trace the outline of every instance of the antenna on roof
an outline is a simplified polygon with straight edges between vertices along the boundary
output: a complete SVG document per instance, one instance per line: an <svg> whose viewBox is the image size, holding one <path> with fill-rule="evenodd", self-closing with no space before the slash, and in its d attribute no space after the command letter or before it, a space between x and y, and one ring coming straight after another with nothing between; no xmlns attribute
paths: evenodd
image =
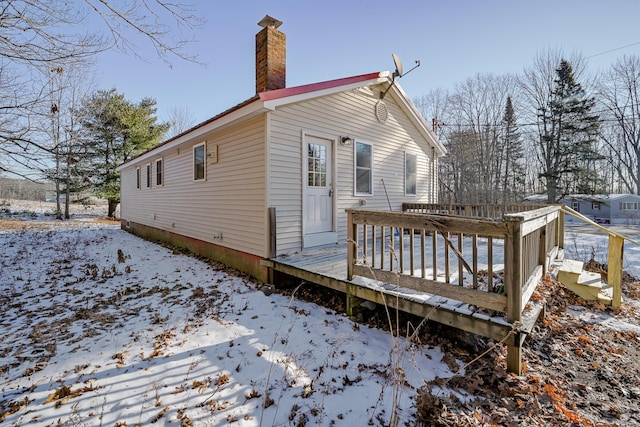
<svg viewBox="0 0 640 427"><path fill-rule="evenodd" d="M392 57L396 68L394 73L393 74L394 77L398 77L399 78L403 76L403 66L401 61L398 55L394 53L393 52Z"/></svg>
<svg viewBox="0 0 640 427"><path fill-rule="evenodd" d="M379 96L382 101L386 95L395 82L396 77L400 78L409 73L415 69L420 66L420 60L415 61L416 65L404 74L403 69L403 65L398 55L393 52L392 57L395 66L395 70L392 74L392 82L386 90Z"/></svg>

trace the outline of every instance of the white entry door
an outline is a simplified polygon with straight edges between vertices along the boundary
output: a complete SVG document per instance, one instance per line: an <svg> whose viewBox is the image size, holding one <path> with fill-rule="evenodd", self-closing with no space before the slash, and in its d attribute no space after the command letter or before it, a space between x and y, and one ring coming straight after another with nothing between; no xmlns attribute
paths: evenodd
<svg viewBox="0 0 640 427"><path fill-rule="evenodd" d="M307 247L336 242L338 234L334 232L334 200L333 173L332 167L333 155L332 151L333 141L328 139L305 135L304 142L304 171L303 182L304 190L303 195L304 201L303 205L304 227L304 246Z"/></svg>

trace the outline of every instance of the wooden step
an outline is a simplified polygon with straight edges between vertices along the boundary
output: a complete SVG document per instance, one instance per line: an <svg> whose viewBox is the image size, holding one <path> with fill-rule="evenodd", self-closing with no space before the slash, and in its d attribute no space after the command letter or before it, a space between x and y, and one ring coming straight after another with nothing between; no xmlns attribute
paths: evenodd
<svg viewBox="0 0 640 427"><path fill-rule="evenodd" d="M612 300L612 290L609 290L610 287L604 285L600 274L586 271L583 270L584 263L578 261L565 259L558 267L557 280L569 289L581 297L587 300L597 300L610 305Z"/></svg>
<svg viewBox="0 0 640 427"><path fill-rule="evenodd" d="M602 282L600 274L591 272L583 271L578 278L577 283L564 284L577 294L588 300L598 300L598 295L604 285Z"/></svg>
<svg viewBox="0 0 640 427"><path fill-rule="evenodd" d="M584 263L576 260L565 259L558 267L557 280L564 284L573 283L578 283L579 278L583 270Z"/></svg>
<svg viewBox="0 0 640 427"><path fill-rule="evenodd" d="M613 297L613 288L612 286L604 285L598 295L597 299L601 302L606 305L612 305Z"/></svg>

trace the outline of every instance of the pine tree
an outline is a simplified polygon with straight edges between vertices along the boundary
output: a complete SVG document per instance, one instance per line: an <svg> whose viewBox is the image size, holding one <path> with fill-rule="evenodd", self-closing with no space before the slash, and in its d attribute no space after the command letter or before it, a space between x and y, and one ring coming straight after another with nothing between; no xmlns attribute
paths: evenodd
<svg viewBox="0 0 640 427"><path fill-rule="evenodd" d="M120 192L119 175L116 170L117 166L159 143L169 128L169 124L163 123L157 123L155 100L147 98L143 99L139 104L134 104L125 99L124 95L117 93L115 89L107 91L101 90L85 101L83 107L83 126L87 134L86 143L89 161L88 169L92 171L91 176L95 187L98 191L98 195L109 201L109 216L113 216L120 199Z"/></svg>
<svg viewBox="0 0 640 427"><path fill-rule="evenodd" d="M599 117L591 112L595 105L595 98L586 98L581 86L576 80L572 67L568 61L561 59L554 82L554 87L549 103L537 109L540 125L539 153L542 166L540 177L545 181L548 202L555 202L564 195L574 192L592 194L597 190L601 183L593 164L603 158L594 149L594 144L599 127Z"/></svg>
<svg viewBox="0 0 640 427"><path fill-rule="evenodd" d="M510 95L507 99L503 121L504 132L503 143L503 156L504 160L503 183L503 203L510 201L515 201L524 195L524 178L525 172L523 163L524 157L524 151L522 142L518 129L517 120Z"/></svg>

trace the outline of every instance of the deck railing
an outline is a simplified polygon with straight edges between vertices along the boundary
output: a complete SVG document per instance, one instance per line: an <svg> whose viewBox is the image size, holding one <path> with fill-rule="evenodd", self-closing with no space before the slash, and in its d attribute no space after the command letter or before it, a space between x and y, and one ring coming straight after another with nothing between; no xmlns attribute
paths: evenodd
<svg viewBox="0 0 640 427"><path fill-rule="evenodd" d="M356 275L455 300L485 309L504 313L512 326L521 321L523 310L534 291L538 282L563 244L564 215L559 206L523 205L531 209L515 213L506 213L510 208L466 205L462 208L440 205L407 204L405 213L358 210L348 210L348 280ZM519 372L521 368L521 351L519 345L509 345L507 363L510 371ZM483 326L478 326L476 333L483 334Z"/></svg>
<svg viewBox="0 0 640 427"><path fill-rule="evenodd" d="M538 204L513 203L509 204L441 204L419 203L403 203L403 212L430 214L443 214L491 219L502 219L503 215L507 213L515 213L538 209L542 206Z"/></svg>

